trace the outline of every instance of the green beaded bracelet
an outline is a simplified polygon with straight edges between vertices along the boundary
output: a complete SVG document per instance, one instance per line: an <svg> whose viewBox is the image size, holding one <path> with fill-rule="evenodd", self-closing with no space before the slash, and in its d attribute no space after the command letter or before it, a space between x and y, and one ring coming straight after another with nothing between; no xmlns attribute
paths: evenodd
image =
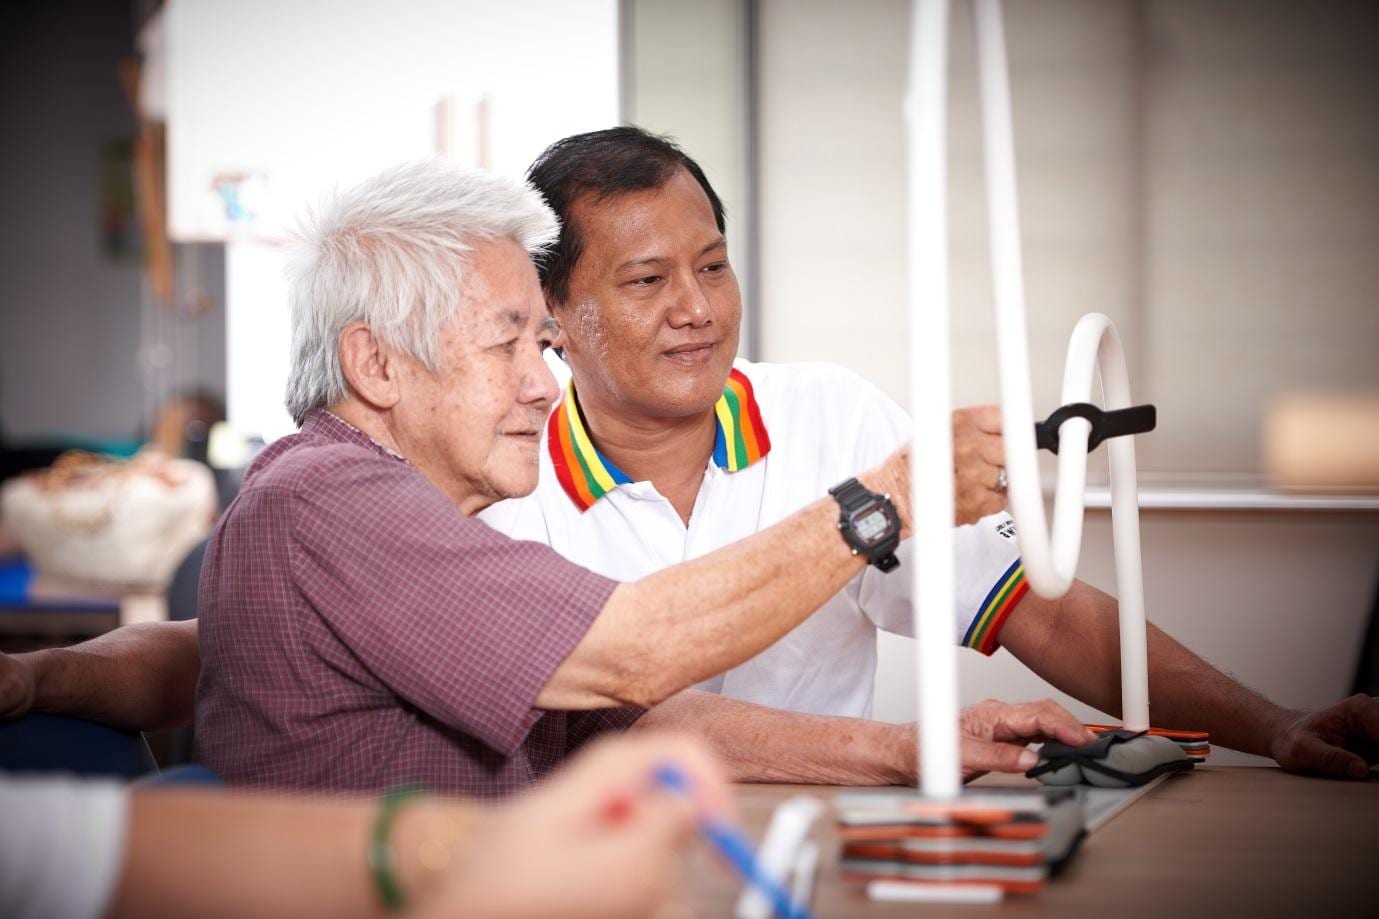
<svg viewBox="0 0 1379 919"><path fill-rule="evenodd" d="M392 789L383 796L374 822L367 858L377 889L384 904L390 912L397 913L405 909L405 899L394 874L394 859L390 841L391 833L395 817L402 804L425 791L420 785L406 785Z"/></svg>

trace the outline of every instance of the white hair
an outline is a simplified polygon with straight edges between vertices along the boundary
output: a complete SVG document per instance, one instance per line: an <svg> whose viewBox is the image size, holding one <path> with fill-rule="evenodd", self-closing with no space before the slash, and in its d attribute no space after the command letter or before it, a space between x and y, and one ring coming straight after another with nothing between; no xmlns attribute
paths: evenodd
<svg viewBox="0 0 1379 919"><path fill-rule="evenodd" d="M410 355L429 370L436 371L440 330L456 316L464 284L464 256L478 240L510 238L535 256L558 237L558 220L537 191L518 180L467 169L439 157L395 167L331 198L317 213L308 213L297 235L299 244L288 269L292 335L292 365L287 385L286 406L299 426L310 411L344 399L349 391L339 363L339 339L348 323L363 322L387 344Z"/></svg>

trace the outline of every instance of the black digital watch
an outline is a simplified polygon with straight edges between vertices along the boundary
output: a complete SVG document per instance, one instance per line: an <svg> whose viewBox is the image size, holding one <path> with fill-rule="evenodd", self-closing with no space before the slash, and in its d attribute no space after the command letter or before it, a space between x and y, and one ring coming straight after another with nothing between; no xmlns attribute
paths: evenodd
<svg viewBox="0 0 1379 919"><path fill-rule="evenodd" d="M860 554L866 556L871 564L883 572L892 571L900 565L895 553L900 543L901 524L899 516L889 496L872 492L853 477L829 490L829 494L840 504L841 511L838 527L843 538L855 555Z"/></svg>

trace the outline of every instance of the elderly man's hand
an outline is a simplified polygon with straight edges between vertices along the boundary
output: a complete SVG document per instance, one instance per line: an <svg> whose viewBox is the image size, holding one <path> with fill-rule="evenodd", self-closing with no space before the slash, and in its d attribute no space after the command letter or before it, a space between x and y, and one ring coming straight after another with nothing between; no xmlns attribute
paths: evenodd
<svg viewBox="0 0 1379 919"><path fill-rule="evenodd" d="M1037 755L1026 749L1027 744L1054 740L1073 746L1080 746L1095 739L1095 735L1070 713L1051 700L1011 704L993 700L987 700L964 709L960 717L962 740L961 759L964 781L969 781L987 772L1023 772L1036 765Z"/></svg>
<svg viewBox="0 0 1379 919"><path fill-rule="evenodd" d="M876 492L889 495L900 517L902 525L902 538L908 538L911 534L912 517L910 504L911 492L910 466L911 445L907 443L894 451L882 465L870 471L859 475L858 479L863 485Z"/></svg>
<svg viewBox="0 0 1379 919"><path fill-rule="evenodd" d="M0 653L0 720L16 719L28 713L32 706L35 696L35 677L29 665L22 658Z"/></svg>
<svg viewBox="0 0 1379 919"><path fill-rule="evenodd" d="M1359 780L1369 779L1371 766L1379 763L1379 698L1357 694L1327 708L1299 716L1275 733L1270 753L1284 769L1295 772Z"/></svg>
<svg viewBox="0 0 1379 919"><path fill-rule="evenodd" d="M969 524L1005 508L1007 501L1006 492L995 489L1004 459L1000 409L995 404L958 408L952 414L955 485L955 525Z"/></svg>

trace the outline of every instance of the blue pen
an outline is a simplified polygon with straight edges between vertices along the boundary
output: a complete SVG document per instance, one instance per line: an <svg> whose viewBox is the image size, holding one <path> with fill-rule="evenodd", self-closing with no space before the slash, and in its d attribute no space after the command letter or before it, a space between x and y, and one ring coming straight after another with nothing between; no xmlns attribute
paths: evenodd
<svg viewBox="0 0 1379 919"><path fill-rule="evenodd" d="M700 832L742 877L746 883L757 888L771 903L777 916L783 919L810 919L810 912L804 907L796 908L783 888L761 868L751 844L740 829L723 820L701 820L699 824ZM664 790L681 797L688 797L690 793L689 779L681 769L673 765L666 764L657 768L654 774L655 783Z"/></svg>

